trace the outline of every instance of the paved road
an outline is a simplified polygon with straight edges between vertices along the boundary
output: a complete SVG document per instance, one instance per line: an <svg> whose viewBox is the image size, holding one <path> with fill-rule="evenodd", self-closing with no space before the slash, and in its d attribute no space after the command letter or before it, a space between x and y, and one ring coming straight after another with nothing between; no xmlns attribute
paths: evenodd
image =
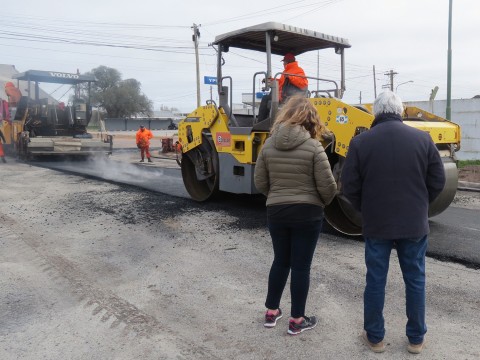
<svg viewBox="0 0 480 360"><path fill-rule="evenodd" d="M379 358L362 345L358 337L363 321L362 306L365 272L362 242L322 233L312 266L308 313L319 317L319 327L295 338L287 335L287 318L282 319L275 329L264 329L262 320L268 271L272 257L271 242L265 222L264 198L226 195L220 200L199 204L186 197L176 197L113 182L122 180L127 176L135 182L149 175L149 186L181 182L177 168L163 169L104 161L90 166L100 174L108 174L112 182L102 181L11 161L0 166L4 186L0 187L0 304L0 360L70 359L161 360L266 359L337 359L362 360ZM480 358L479 332L480 292L479 271L461 265L427 258L428 349L421 355L422 360L476 360ZM380 356L383 360L414 359L406 350L404 299L404 287L397 259L393 254L389 274L385 312L387 332L387 351ZM291 298L287 289L281 306L287 315Z"/></svg>
<svg viewBox="0 0 480 360"><path fill-rule="evenodd" d="M154 164L138 164L138 153L130 151L117 151L115 155L110 159L81 162L38 161L32 164L42 166L104 179L115 182L129 184L157 192L180 197L189 197L182 183L180 169L174 160L158 153L154 159ZM431 219L431 231L428 255L436 259L452 261L474 268L480 268L480 213L480 209L469 209L451 206L447 210ZM460 192L464 197L468 196L469 192ZM342 234L335 233L336 236L342 237ZM253 206L258 206L256 202Z"/></svg>
<svg viewBox="0 0 480 360"><path fill-rule="evenodd" d="M429 255L441 259L450 259L478 269L480 266L480 210L467 209L450 206L445 212L430 219L430 226L431 230L429 250Z"/></svg>

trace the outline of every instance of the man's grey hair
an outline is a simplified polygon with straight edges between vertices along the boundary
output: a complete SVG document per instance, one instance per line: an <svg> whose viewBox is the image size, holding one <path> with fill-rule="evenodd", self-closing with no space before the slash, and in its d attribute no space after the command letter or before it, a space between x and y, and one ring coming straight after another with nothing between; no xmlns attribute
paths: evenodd
<svg viewBox="0 0 480 360"><path fill-rule="evenodd" d="M378 95L374 102L373 107L373 112L375 117L383 113L391 113L396 114L401 116L403 112L403 106L401 98L392 91L384 91Z"/></svg>

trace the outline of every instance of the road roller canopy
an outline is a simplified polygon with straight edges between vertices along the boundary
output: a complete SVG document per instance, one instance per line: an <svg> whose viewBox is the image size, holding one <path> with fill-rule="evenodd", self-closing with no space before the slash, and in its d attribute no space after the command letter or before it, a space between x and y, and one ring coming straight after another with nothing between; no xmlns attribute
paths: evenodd
<svg viewBox="0 0 480 360"><path fill-rule="evenodd" d="M266 48L265 33L269 33L271 37L271 53L282 56L289 52L298 55L308 51L325 49L327 48L342 49L351 47L347 39L289 25L273 22L265 23L237 30L220 35L215 38L214 45L222 45L223 51L225 51L230 47L240 48L250 50L266 52Z"/></svg>
<svg viewBox="0 0 480 360"><path fill-rule="evenodd" d="M93 82L97 82L96 78L92 75L83 75L72 73L67 73L51 71L29 70L23 73L15 74L12 77L13 79L29 81L50 83L69 84L74 85L82 83Z"/></svg>

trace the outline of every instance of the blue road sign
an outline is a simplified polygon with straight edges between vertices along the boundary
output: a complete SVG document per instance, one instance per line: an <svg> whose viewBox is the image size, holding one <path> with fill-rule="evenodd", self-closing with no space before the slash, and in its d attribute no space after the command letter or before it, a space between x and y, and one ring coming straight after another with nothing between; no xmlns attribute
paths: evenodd
<svg viewBox="0 0 480 360"><path fill-rule="evenodd" d="M217 79L216 77L208 76L204 76L204 84L211 85L216 85L217 83Z"/></svg>

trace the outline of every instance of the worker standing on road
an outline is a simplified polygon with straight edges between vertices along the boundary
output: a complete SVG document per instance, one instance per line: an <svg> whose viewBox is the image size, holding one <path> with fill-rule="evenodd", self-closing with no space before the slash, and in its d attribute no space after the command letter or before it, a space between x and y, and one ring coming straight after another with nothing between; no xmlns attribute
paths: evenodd
<svg viewBox="0 0 480 360"><path fill-rule="evenodd" d="M318 140L325 131L325 127L321 123L315 108L307 98L298 95L290 98L279 113L271 130L271 135L266 141L257 159L254 176L255 187L267 197L267 220L273 246L274 258L269 274L267 295L265 305L267 309L264 326L270 328L275 326L278 319L282 317L280 302L286 282L291 270L291 310L288 330L288 334L295 335L315 327L318 323L315 316L309 317L305 316L305 309L309 288L311 263L324 218L323 208L331 202L335 195L337 186L331 171L329 161L322 145Z"/></svg>
<svg viewBox="0 0 480 360"><path fill-rule="evenodd" d="M154 137L153 136L152 132L148 129L146 129L144 125L140 125L140 127L136 134L136 143L141 152L141 158L140 162L144 162L145 154L149 163L151 163L152 162L150 152L149 153L150 139Z"/></svg>
<svg viewBox="0 0 480 360"><path fill-rule="evenodd" d="M298 94L305 94L308 88L308 80L305 76L305 72L299 65L292 53L287 53L282 60L284 66L284 70L278 81L279 97L279 103L283 103L291 96ZM258 122L268 118L271 105L272 96L270 92L268 95L263 96L259 107ZM298 75L296 76L290 76L287 74ZM268 81L273 81L273 79L268 79Z"/></svg>
<svg viewBox="0 0 480 360"><path fill-rule="evenodd" d="M6 140L2 131L0 129L0 158L1 158L3 163L6 163L6 161L3 146L2 142L5 143L6 143Z"/></svg>
<svg viewBox="0 0 480 360"><path fill-rule="evenodd" d="M375 117L370 130L356 136L351 140L348 153L341 177L342 189L343 193L356 209L361 212L365 244L366 284L364 295L364 330L361 335L364 343L374 352L381 352L385 350L384 339L385 333L383 313L387 278L391 250L395 245L406 289L406 311L407 317L406 332L409 342L407 349L410 353L419 354L425 346L427 328L425 318L426 299L425 286L425 257L429 234L428 213L429 204L443 191L445 183L444 167L438 151L429 134L402 123L403 106L400 98L390 90L380 94L374 102L373 111ZM404 145L408 138L408 146Z"/></svg>

